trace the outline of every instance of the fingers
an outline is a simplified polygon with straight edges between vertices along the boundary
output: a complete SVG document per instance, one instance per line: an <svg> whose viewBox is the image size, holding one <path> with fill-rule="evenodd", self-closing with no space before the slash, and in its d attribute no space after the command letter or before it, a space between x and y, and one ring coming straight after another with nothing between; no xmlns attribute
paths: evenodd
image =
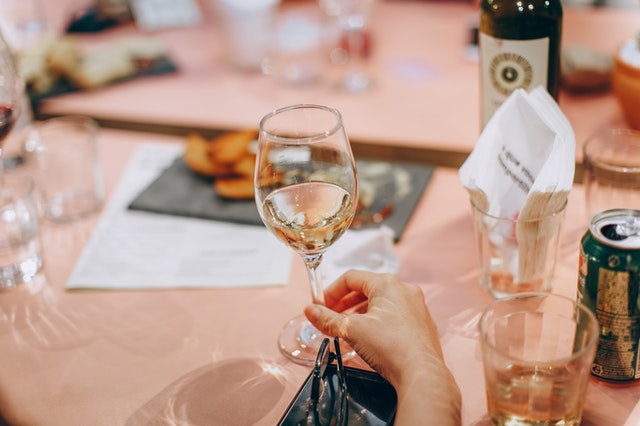
<svg viewBox="0 0 640 426"><path fill-rule="evenodd" d="M362 312L361 305L365 305L368 299L367 296L362 293L358 292L351 292L339 300L329 306L333 311L345 313L348 312ZM366 305L365 307L366 312Z"/></svg>
<svg viewBox="0 0 640 426"><path fill-rule="evenodd" d="M350 270L340 277L325 290L325 305L337 311L343 311L359 303L368 298L376 286L387 281L387 276L365 271L354 270Z"/></svg>
<svg viewBox="0 0 640 426"><path fill-rule="evenodd" d="M328 336L336 336L345 339L347 338L346 329L344 322L346 320L345 316L321 305L314 304L306 307L304 311L306 317L319 331Z"/></svg>

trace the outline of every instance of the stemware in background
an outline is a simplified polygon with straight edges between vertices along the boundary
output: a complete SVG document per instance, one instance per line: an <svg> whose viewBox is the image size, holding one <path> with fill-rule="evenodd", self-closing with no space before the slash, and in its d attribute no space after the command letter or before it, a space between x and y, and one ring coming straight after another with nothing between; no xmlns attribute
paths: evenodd
<svg viewBox="0 0 640 426"><path fill-rule="evenodd" d="M338 59L337 62L344 62L346 67L345 71L338 83L338 88L348 92L358 93L371 88L372 80L368 70L368 60L371 49L371 40L369 24L371 14L376 0L318 0L320 7L329 18L336 19L340 27L341 33L341 50L344 56L343 60Z"/></svg>
<svg viewBox="0 0 640 426"><path fill-rule="evenodd" d="M255 191L256 203L261 217L267 228L302 257L307 268L314 303L324 303L323 287L318 269L325 251L347 230L355 215L358 197L358 183L355 162L340 112L335 109L320 105L293 105L276 110L268 114L261 120L255 174ZM281 333L279 340L280 350L293 361L308 365L312 365L324 336L307 321L302 314L287 323ZM353 350L342 351L347 356L353 356Z"/></svg>
<svg viewBox="0 0 640 426"><path fill-rule="evenodd" d="M597 213L611 208L640 208L640 132L627 129L613 129L607 128L597 132L588 139L583 148L583 164L584 168L583 181L585 190L588 219Z"/></svg>
<svg viewBox="0 0 640 426"><path fill-rule="evenodd" d="M22 83L18 76L12 52L9 46L0 33L0 173L2 172L4 157L4 145L19 116L23 90Z"/></svg>

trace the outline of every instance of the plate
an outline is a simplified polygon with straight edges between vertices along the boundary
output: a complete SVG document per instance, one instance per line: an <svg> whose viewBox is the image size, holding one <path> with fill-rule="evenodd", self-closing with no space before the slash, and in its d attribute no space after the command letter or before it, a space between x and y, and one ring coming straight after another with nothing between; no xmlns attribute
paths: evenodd
<svg viewBox="0 0 640 426"><path fill-rule="evenodd" d="M213 188L213 179L198 175L191 171L180 157L130 203L129 209L164 214L263 226L254 200L229 200L217 196ZM431 178L434 169L431 165L395 162L360 158L356 160L360 184L360 207L352 228L359 229L387 225L395 231L396 241L400 239L417 203Z"/></svg>

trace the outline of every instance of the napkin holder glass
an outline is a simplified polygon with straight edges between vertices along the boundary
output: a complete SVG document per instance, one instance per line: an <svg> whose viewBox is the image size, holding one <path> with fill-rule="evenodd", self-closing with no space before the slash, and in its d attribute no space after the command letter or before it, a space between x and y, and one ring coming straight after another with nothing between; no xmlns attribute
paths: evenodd
<svg viewBox="0 0 640 426"><path fill-rule="evenodd" d="M309 425L317 426L324 425L354 426L361 425L381 426L393 424L397 403L397 395L392 385L377 373L356 368L343 366L338 339L334 338L335 353L330 351L329 338L325 338L320 347L313 369L300 388L278 424L282 426Z"/></svg>

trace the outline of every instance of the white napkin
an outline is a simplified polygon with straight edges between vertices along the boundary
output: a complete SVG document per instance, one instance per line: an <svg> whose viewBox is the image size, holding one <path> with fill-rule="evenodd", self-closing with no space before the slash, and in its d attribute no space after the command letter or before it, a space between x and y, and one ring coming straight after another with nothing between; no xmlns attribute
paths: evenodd
<svg viewBox="0 0 640 426"><path fill-rule="evenodd" d="M399 267L399 263L394 251L394 230L384 225L379 228L347 231L325 254L320 269L325 287L329 285L345 272L350 269L366 270L372 272L397 274Z"/></svg>
<svg viewBox="0 0 640 426"><path fill-rule="evenodd" d="M575 137L570 124L554 100L541 86L528 93L522 89L515 90L496 112L483 131L474 149L458 171L464 185L471 193L476 205L494 216L511 217L528 212L527 204L540 201L533 198L541 194L559 194L551 198L543 196L547 203L553 202L554 206L543 206L539 211L557 211L557 205L562 206L572 186L575 168Z"/></svg>
<svg viewBox="0 0 640 426"><path fill-rule="evenodd" d="M475 206L495 217L527 219L541 217L559 211L565 204L573 183L575 167L575 137L572 127L554 100L543 87L538 87L529 93L522 89L515 90L486 125L474 149L459 170L462 183L466 187ZM525 280L537 267L535 259L541 259L544 255L538 252L540 245L533 242L544 231L537 226L520 222L517 226L519 245L520 279ZM526 272L521 264L526 261Z"/></svg>

